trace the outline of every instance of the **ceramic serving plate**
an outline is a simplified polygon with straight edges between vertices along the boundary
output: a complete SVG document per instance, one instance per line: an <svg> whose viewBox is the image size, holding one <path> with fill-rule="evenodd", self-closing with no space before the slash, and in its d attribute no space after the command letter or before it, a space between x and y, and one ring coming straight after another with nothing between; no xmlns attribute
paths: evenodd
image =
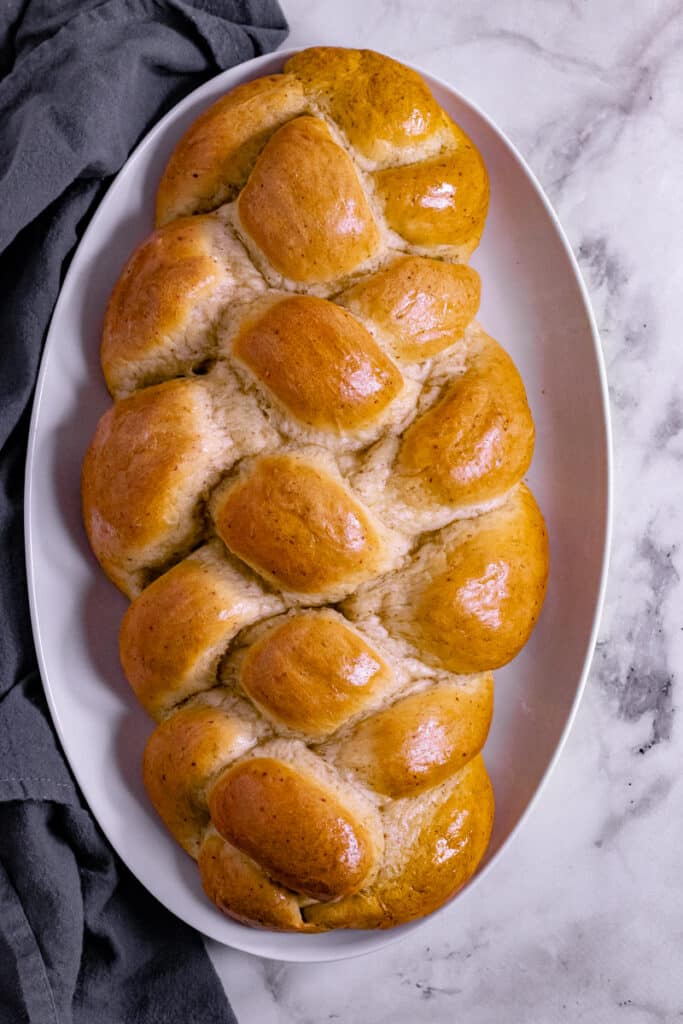
<svg viewBox="0 0 683 1024"><path fill-rule="evenodd" d="M81 523L79 488L81 461L99 418L110 404L98 363L101 327L106 301L127 257L152 229L155 190L163 167L182 132L213 100L242 82L280 70L290 53L281 52L253 60L218 76L187 97L154 128L131 156L106 194L71 263L49 330L34 404L27 466L25 520L31 611L41 674L55 725L81 790L111 844L138 879L177 916L219 942L263 956L290 961L317 961L349 957L375 949L419 926L419 921L387 932L342 931L318 935L290 935L250 929L226 918L204 897L195 865L165 831L146 798L141 779L141 755L152 725L127 686L117 656L117 634L127 602L105 578L90 552ZM491 180L491 205L482 243L473 260L484 282L480 322L509 350L524 378L537 428L537 444L529 480L547 520L551 547L550 585L543 613L529 644L512 664L497 674L495 717L484 755L496 790L496 823L487 855L470 889L503 853L556 759L569 728L587 674L602 598L609 538L610 454L606 383L596 330L577 265L555 215L523 159L489 119L446 84L424 74L437 99L474 140L484 157ZM457 899L439 912L457 915Z"/></svg>

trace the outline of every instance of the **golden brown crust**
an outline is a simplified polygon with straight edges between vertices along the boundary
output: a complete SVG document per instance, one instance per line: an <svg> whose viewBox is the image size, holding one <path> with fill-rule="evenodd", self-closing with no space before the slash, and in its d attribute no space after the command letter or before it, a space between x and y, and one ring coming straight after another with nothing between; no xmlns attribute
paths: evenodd
<svg viewBox="0 0 683 1024"><path fill-rule="evenodd" d="M297 455L286 454L257 457L242 478L219 489L213 502L213 515L218 533L228 548L272 584L285 590L303 594L318 595L342 585L352 586L360 579L369 577L378 567L382 553L380 539L368 515L343 484L318 465Z"/></svg>
<svg viewBox="0 0 683 1024"><path fill-rule="evenodd" d="M101 350L102 367L110 392L116 395L121 389L122 380L127 379L130 361L140 361L161 347L166 340L188 320L195 305L211 295L227 277L226 271L213 255L211 245L214 223L211 217L185 218L155 232L137 248L126 264L110 298L105 317ZM151 383L143 377L142 383Z"/></svg>
<svg viewBox="0 0 683 1024"><path fill-rule="evenodd" d="M379 231L352 161L333 139L325 122L310 116L302 116L286 124L273 135L259 157L246 185L239 196L238 207L242 226L278 273L297 282L325 282L355 269L377 251L380 243Z"/></svg>
<svg viewBox="0 0 683 1024"><path fill-rule="evenodd" d="M527 642L542 607L548 575L548 543L544 520L530 491L520 484L501 507L471 520L464 520L446 529L435 546L426 549L382 601L382 616L386 625L414 643L423 656L450 671L463 674L495 669L509 662Z"/></svg>
<svg viewBox="0 0 683 1024"><path fill-rule="evenodd" d="M522 380L511 358L494 340L480 332L474 337L468 354L466 371L449 385L443 398L427 412L412 423L403 435L398 462L406 497L413 495L420 501L425 493L434 500L456 506L480 505L497 498L521 480L529 467L533 451L535 431Z"/></svg>
<svg viewBox="0 0 683 1024"><path fill-rule="evenodd" d="M303 613L278 621L262 636L249 646L240 666L239 679L244 690L265 715L291 729L315 738L321 738L331 733L362 708L389 684L391 676L389 667L375 650L340 616L329 611Z"/></svg>
<svg viewBox="0 0 683 1024"><path fill-rule="evenodd" d="M218 660L238 630L266 614L280 610L281 604L275 595L267 595L255 581L248 580L228 563L218 546L203 548L168 571L146 588L129 607L122 623L120 637L120 655L125 674L140 702L152 717L158 718L176 704L197 692L215 685Z"/></svg>
<svg viewBox="0 0 683 1024"><path fill-rule="evenodd" d="M156 231L134 251L117 282L106 311L101 347L101 362L108 388L114 397L122 397L136 389L191 372L213 356L212 336L220 315L228 304L253 298L266 287L240 244L234 239L219 216L208 215L182 218Z"/></svg>
<svg viewBox="0 0 683 1024"><path fill-rule="evenodd" d="M185 379L166 383L147 389L117 403L103 415L85 457L82 474L83 517L92 549L110 579L130 596L134 596L144 581L144 569L164 561L170 549L186 548L198 537L201 525L196 515L197 496L211 472L212 424L208 422L198 381Z"/></svg>
<svg viewBox="0 0 683 1024"><path fill-rule="evenodd" d="M310 296L290 296L268 305L265 311L248 318L233 341L232 351L279 400L288 412L310 427L341 433L361 427L376 419L401 390L402 378L397 368L385 355L365 328L347 311L326 300Z"/></svg>
<svg viewBox="0 0 683 1024"><path fill-rule="evenodd" d="M334 902L313 904L302 909L304 920L321 928L388 928L428 914L453 897L473 875L486 849L492 828L494 805L492 788L482 758L478 756L434 793L432 802L422 798L396 802L385 819L386 845L384 863L376 879L369 887L354 895Z"/></svg>
<svg viewBox="0 0 683 1024"><path fill-rule="evenodd" d="M183 707L159 725L148 739L143 756L143 779L150 800L169 831L191 856L197 857L203 832L209 822L205 790L207 780L225 765L248 750L257 740L259 732L256 716L240 717L217 704L196 703Z"/></svg>
<svg viewBox="0 0 683 1024"><path fill-rule="evenodd" d="M357 891L374 865L374 848L366 827L345 808L331 789L274 758L253 757L222 773L210 792L209 805L212 821L220 833L235 846L255 859L278 882L316 899L334 899Z"/></svg>
<svg viewBox="0 0 683 1024"><path fill-rule="evenodd" d="M447 246L458 248L462 257L467 257L479 244L488 208L489 188L487 172L479 152L468 137L454 124L453 129L454 148L451 152L418 163L381 170L374 174L377 190L384 203L384 211L389 226L411 244L424 247Z"/></svg>
<svg viewBox="0 0 683 1024"><path fill-rule="evenodd" d="M317 929L304 923L299 908L299 903L294 894L271 881L253 860L232 846L216 833L209 833L203 843L199 853L199 866L202 883L207 896L226 914L243 923L264 928L287 931L313 931Z"/></svg>
<svg viewBox="0 0 683 1024"><path fill-rule="evenodd" d="M177 145L163 174L157 196L156 223L163 225L181 216L209 211L234 198L245 183L259 153L275 129L301 111L303 107L303 92L299 82L289 75L272 75L238 86L211 106L193 123Z"/></svg>
<svg viewBox="0 0 683 1024"><path fill-rule="evenodd" d="M486 673L467 685L443 683L402 698L359 724L342 744L335 759L339 766L352 771L367 784L379 792L394 798L411 796L441 783L466 764L482 749L488 733L493 709L493 677Z"/></svg>
<svg viewBox="0 0 683 1024"><path fill-rule="evenodd" d="M338 297L338 301L360 316L370 320L386 332L387 341L401 358L418 361L437 354L460 339L479 308L481 286L479 276L475 270L465 265L453 264L418 256L400 256L385 269L364 279Z"/></svg>
<svg viewBox="0 0 683 1024"><path fill-rule="evenodd" d="M197 859L204 890L221 910L246 924L301 933L336 927L390 927L430 912L452 896L477 870L490 834L494 803L480 753L491 721L493 685L488 669L508 661L528 637L544 599L548 552L543 518L521 480L532 454L533 425L521 378L506 353L473 322L480 300L480 277L464 263L481 238L488 201L488 178L478 150L434 99L418 73L372 51L319 47L294 56L283 73L247 83L216 102L185 133L167 165L158 193L158 230L132 255L109 301L101 361L116 406L102 419L83 466L83 510L93 549L112 579L134 599L121 627L120 648L125 674L148 712L161 721L144 750L144 779L151 801L177 841Z"/></svg>
<svg viewBox="0 0 683 1024"><path fill-rule="evenodd" d="M447 123L444 114L419 74L396 61L370 50L357 50L333 47L315 47L302 51L289 59L285 67L286 72L300 79L308 96L339 126L357 152L374 161L400 161L405 154L443 134Z"/></svg>

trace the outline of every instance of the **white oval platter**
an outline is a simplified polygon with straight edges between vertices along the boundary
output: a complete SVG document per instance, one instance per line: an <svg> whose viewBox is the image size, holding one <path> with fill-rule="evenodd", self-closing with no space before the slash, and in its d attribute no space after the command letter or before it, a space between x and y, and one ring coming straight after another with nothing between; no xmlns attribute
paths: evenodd
<svg viewBox="0 0 683 1024"><path fill-rule="evenodd" d="M140 768L143 746L152 726L125 683L117 655L117 636L126 601L103 576L90 552L81 523L79 488L81 460L100 416L110 404L98 363L102 316L113 284L131 251L152 229L155 190L163 167L178 138L196 116L221 94L252 78L280 71L290 51L260 57L215 77L181 102L150 131L112 183L83 237L66 276L48 334L34 404L27 465L25 519L31 615L42 678L57 731L82 792L112 846L138 879L177 916L219 942L265 957L293 961L320 961L355 956L375 949L419 926L420 922L381 932L342 931L318 935L292 935L249 929L224 917L203 895L196 867L165 831L145 797ZM571 723L589 668L603 594L610 534L610 437L606 382L598 336L578 267L554 212L520 155L485 115L446 84L421 71L439 101L474 140L486 161L491 181L491 205L483 240L472 261L483 277L483 297L479 320L510 352L523 375L537 427L537 444L529 480L547 520L551 545L551 576L545 608L530 643L513 663L497 674L495 717L484 753L496 792L496 822L487 856L469 888L500 858L556 760ZM458 897L438 913L457 915Z"/></svg>

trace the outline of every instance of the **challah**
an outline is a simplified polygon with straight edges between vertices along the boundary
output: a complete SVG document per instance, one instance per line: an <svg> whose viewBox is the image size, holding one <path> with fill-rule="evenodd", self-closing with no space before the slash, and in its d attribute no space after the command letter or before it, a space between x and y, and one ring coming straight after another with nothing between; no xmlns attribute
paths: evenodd
<svg viewBox="0 0 683 1024"><path fill-rule="evenodd" d="M512 659L529 637L543 603L549 555L543 518L523 479L531 459L535 432L522 381L509 355L475 323L481 283L466 261L480 240L488 204L488 179L480 154L412 70L371 51L317 48L294 55L280 73L236 87L198 118L176 146L158 188L156 231L133 253L110 298L102 338L102 366L114 403L101 419L83 465L83 511L91 546L107 574L132 600L120 630L122 668L138 698L158 724L146 746L143 778L152 803L174 837L197 862L205 891L219 908L244 923L285 930L388 927L428 913L450 898L473 874L487 846L493 818L493 794L481 755L493 711L493 670Z"/></svg>

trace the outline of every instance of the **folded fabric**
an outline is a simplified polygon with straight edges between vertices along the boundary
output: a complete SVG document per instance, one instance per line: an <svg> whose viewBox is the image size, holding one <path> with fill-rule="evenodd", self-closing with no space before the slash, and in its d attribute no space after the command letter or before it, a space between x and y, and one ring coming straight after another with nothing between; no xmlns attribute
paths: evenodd
<svg viewBox="0 0 683 1024"><path fill-rule="evenodd" d="M30 403L47 326L71 254L107 184L148 128L184 95L216 72L276 47L286 37L287 25L275 0L6 0L0 7L0 280L2 284L0 359L0 1021L36 1024L216 1024L235 1020L199 936L163 909L131 876L108 847L75 786L50 723L37 670L29 622L23 548L23 477Z"/></svg>

